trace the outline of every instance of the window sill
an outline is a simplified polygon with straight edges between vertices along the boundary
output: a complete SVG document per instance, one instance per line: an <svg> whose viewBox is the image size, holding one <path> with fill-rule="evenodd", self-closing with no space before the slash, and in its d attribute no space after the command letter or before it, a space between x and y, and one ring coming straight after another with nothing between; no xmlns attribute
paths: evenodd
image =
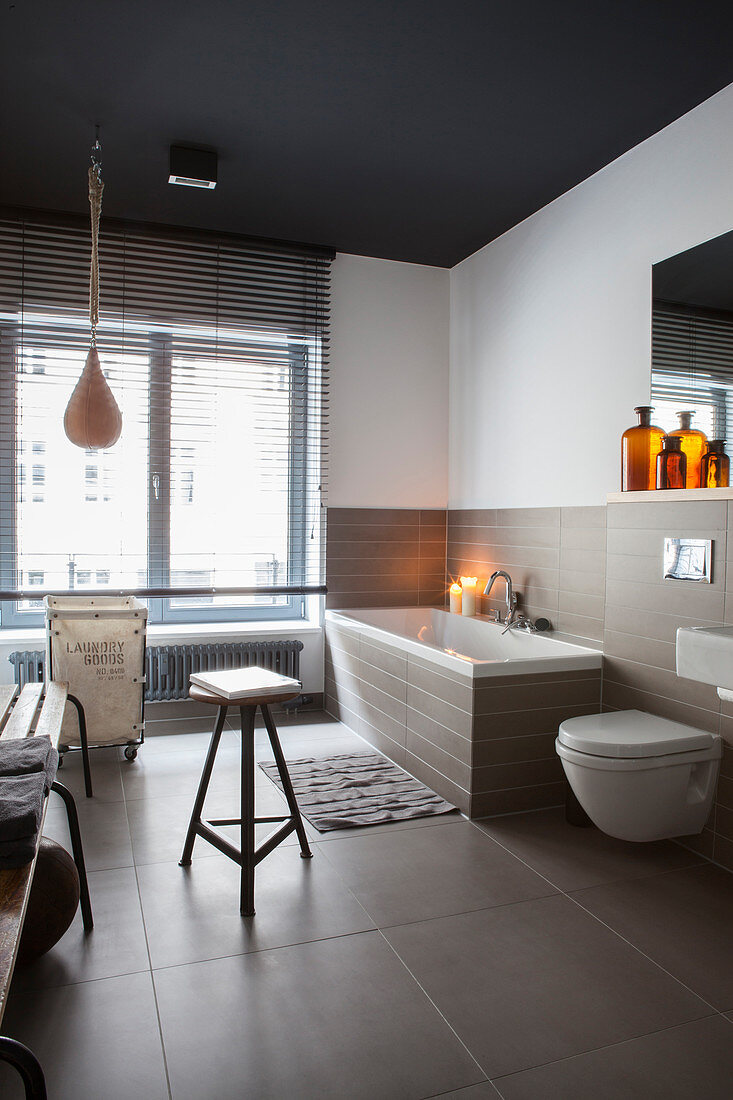
<svg viewBox="0 0 733 1100"><path fill-rule="evenodd" d="M607 503L626 503L639 502L639 503L711 500L728 500L733 499L733 486L724 488L711 488L658 490L614 492L607 494Z"/></svg>
<svg viewBox="0 0 733 1100"><path fill-rule="evenodd" d="M147 639L150 644L173 644L190 642L222 642L239 640L244 634L271 637L284 637L289 635L320 634L323 627L310 620L298 619L293 620L205 623L190 623L148 624ZM45 642L45 627L0 629L0 643L18 646L29 645L42 646Z"/></svg>

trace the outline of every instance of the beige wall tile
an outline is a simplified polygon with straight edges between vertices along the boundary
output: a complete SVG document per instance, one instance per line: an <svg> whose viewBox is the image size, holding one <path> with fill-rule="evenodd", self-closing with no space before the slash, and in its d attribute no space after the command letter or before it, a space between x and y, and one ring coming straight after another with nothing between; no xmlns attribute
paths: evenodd
<svg viewBox="0 0 733 1100"><path fill-rule="evenodd" d="M468 813L470 798L469 792L411 753L406 752L405 759L405 768L415 777L435 791L448 802L456 806L464 813Z"/></svg>
<svg viewBox="0 0 733 1100"><path fill-rule="evenodd" d="M564 775L561 760L555 755L544 760L518 762L477 768L473 768L473 789L475 793L521 787L526 787L562 781Z"/></svg>
<svg viewBox="0 0 733 1100"><path fill-rule="evenodd" d="M472 715L408 683L407 694L407 705L463 737L470 738L472 726Z"/></svg>
<svg viewBox="0 0 733 1100"><path fill-rule="evenodd" d="M471 800L471 818L477 818L500 814L520 812L565 804L565 781L534 786L497 791L474 795Z"/></svg>
<svg viewBox="0 0 733 1100"><path fill-rule="evenodd" d="M356 732L375 748L401 767L405 767L405 751L404 746L397 743L385 734L381 728L373 725L364 718L359 720Z"/></svg>
<svg viewBox="0 0 733 1100"><path fill-rule="evenodd" d="M422 761L467 791L471 789L473 771L471 766L457 759L449 753L421 737L412 731L408 730L406 736L405 746L408 753Z"/></svg>
<svg viewBox="0 0 733 1100"><path fill-rule="evenodd" d="M448 728L435 720L408 706L406 716L406 723L408 731L414 732L437 747L442 749L462 762L468 765L471 761L472 743L469 736L463 736Z"/></svg>

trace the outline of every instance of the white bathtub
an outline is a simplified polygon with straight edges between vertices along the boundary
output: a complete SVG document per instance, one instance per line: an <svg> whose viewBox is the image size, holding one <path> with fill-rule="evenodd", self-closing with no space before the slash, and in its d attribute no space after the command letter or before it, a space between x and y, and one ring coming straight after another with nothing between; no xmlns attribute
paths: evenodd
<svg viewBox="0 0 733 1100"><path fill-rule="evenodd" d="M517 630L504 631L504 626L482 618L469 618L434 608L404 608L370 610L326 611L326 620L336 627L341 626L381 640L408 653L426 658L459 674L475 680L495 676L507 676L597 669L601 668L602 654L598 650L565 642L544 634L531 634Z"/></svg>

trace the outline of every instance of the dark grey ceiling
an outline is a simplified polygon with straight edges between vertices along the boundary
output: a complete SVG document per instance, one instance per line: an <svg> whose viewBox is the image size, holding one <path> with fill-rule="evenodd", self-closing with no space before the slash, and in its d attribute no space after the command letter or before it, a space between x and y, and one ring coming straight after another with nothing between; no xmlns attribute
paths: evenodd
<svg viewBox="0 0 733 1100"><path fill-rule="evenodd" d="M0 203L84 211L86 158L96 122L101 121L106 187L104 211L110 215L329 244L343 251L451 266L733 80L733 4L666 0L513 0L362 0L118 0L3 0L0 15ZM220 183L212 193L167 184L167 151L170 143L200 143L220 150Z"/></svg>

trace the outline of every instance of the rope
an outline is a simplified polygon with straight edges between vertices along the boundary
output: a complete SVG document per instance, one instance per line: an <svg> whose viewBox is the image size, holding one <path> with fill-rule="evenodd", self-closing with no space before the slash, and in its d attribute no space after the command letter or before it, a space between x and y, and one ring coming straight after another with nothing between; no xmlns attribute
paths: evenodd
<svg viewBox="0 0 733 1100"><path fill-rule="evenodd" d="M90 292L89 297L90 319L92 334L92 345L96 345L96 329L99 317L99 276L98 243L100 217L104 184L101 179L100 166L92 164L88 170L89 186L89 196L91 219L91 232L92 242L90 272Z"/></svg>

